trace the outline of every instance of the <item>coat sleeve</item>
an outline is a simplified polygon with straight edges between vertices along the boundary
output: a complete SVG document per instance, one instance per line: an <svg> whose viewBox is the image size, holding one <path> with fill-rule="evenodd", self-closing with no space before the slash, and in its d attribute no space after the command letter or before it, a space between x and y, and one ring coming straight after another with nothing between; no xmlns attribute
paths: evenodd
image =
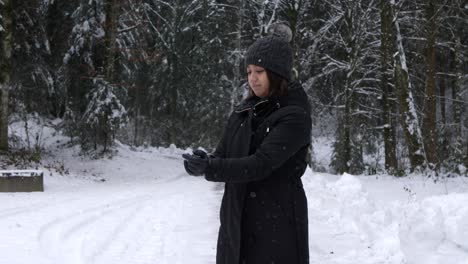
<svg viewBox="0 0 468 264"><path fill-rule="evenodd" d="M252 155L240 158L216 158L212 159L205 174L205 178L210 181L232 183L237 183L257 181L266 178L271 175L274 170L278 168L304 146L310 143L311 119L303 109L293 109L296 111L290 111L279 119L277 123L263 141L259 148Z"/></svg>

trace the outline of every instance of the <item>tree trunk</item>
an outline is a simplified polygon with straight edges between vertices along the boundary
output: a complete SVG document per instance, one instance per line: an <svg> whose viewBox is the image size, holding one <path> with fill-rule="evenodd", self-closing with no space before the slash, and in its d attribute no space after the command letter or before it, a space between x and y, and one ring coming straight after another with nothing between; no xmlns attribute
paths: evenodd
<svg viewBox="0 0 468 264"><path fill-rule="evenodd" d="M4 84L0 84L0 150L4 151L8 151L8 98L9 94L8 89L8 85Z"/></svg>
<svg viewBox="0 0 468 264"><path fill-rule="evenodd" d="M118 16L118 6L116 0L106 0L105 5L106 3L106 21L105 25L106 29L105 28L106 34L105 41L107 50L106 55L105 72L106 80L111 84L113 83L114 79L115 65L116 43Z"/></svg>
<svg viewBox="0 0 468 264"><path fill-rule="evenodd" d="M420 128L412 93L412 88L409 76L405 53L403 45L402 38L399 26L398 19L394 12L394 25L396 33L396 37L397 53L394 57L394 72L395 84L398 95L400 112L400 119L404 132L405 137L408 147L410 163L412 172L419 167L425 167L425 155Z"/></svg>
<svg viewBox="0 0 468 264"><path fill-rule="evenodd" d="M461 59L462 55L461 54L462 50L461 45L461 40L459 36L455 40L455 44L453 48L452 55L451 69L454 73L455 76L452 79L451 85L452 89L452 109L453 119L451 147L451 155L456 163L461 164L465 163L465 166L468 166L468 145L466 142L466 136L464 136L463 125L463 120L462 115L464 111L463 97L463 93L467 91L462 90L461 80L463 75L462 68L463 63Z"/></svg>
<svg viewBox="0 0 468 264"><path fill-rule="evenodd" d="M242 59L240 55L240 51L242 50L242 32L244 25L244 0L238 1L238 10L239 10L237 23L236 42L235 49L239 52L236 54L236 58L234 64L234 77L232 83L231 102L230 109L229 113L232 113L236 104L238 103L238 94L239 96L238 90L242 84L242 78L243 72L241 72L241 63Z"/></svg>
<svg viewBox="0 0 468 264"><path fill-rule="evenodd" d="M462 122L461 117L463 102L462 94L460 90L460 81L462 76L461 67L462 63L460 57L461 59L461 40L459 35L455 41L455 46L453 50L452 66L451 64L452 69L456 76L452 80L452 97L453 101L452 105L453 109L452 111L453 115L453 122L455 126L455 135L460 138L462 134Z"/></svg>
<svg viewBox="0 0 468 264"><path fill-rule="evenodd" d="M353 99L353 95L348 94L353 92L351 90L350 92L348 87L346 87L345 98L346 102L345 103L345 107L344 112L345 110L344 118L343 123L344 121L343 132L344 136L343 137L343 143L342 141L343 147L343 159L342 163L343 165L343 171L339 172L342 173L346 172L349 173L351 169L350 166L352 161L351 160L352 147L351 142L351 126L353 122L352 123L351 110L352 102L349 101Z"/></svg>
<svg viewBox="0 0 468 264"><path fill-rule="evenodd" d="M140 111L139 100L137 99L137 104L135 105L134 126L134 132L133 145L135 146L139 146L138 138L140 122ZM137 91L136 99L137 98L139 98L140 91Z"/></svg>
<svg viewBox="0 0 468 264"><path fill-rule="evenodd" d="M393 88L390 83L391 77L389 76L391 71L389 62L391 61L390 54L395 53L394 40L394 36L391 29L392 18L391 11L391 7L389 2L385 0L381 0L380 3L381 13L380 11L381 19L381 61L382 65L381 72L382 100L383 114L383 132L385 152L385 168L389 174L396 175L398 168L398 164L396 154L395 124L393 116L395 107L392 99L393 95Z"/></svg>
<svg viewBox="0 0 468 264"><path fill-rule="evenodd" d="M0 150L7 151L8 149L8 103L10 82L12 67L11 63L12 47L12 33L13 29L12 25L13 17L12 0L3 0L2 8L0 14L2 16L3 24L0 28Z"/></svg>
<svg viewBox="0 0 468 264"><path fill-rule="evenodd" d="M423 121L423 130L425 133L424 138L425 148L427 160L431 169L435 169L438 165L437 150L437 145L436 140L437 136L436 117L436 84L435 75L436 59L435 40L436 36L435 13L435 4L434 0L429 0L426 8L427 24L428 22L427 35L426 60L427 69L426 88L425 109L425 113Z"/></svg>
<svg viewBox="0 0 468 264"><path fill-rule="evenodd" d="M444 128L447 122L446 117L446 79L444 76L440 82L440 104L441 122Z"/></svg>

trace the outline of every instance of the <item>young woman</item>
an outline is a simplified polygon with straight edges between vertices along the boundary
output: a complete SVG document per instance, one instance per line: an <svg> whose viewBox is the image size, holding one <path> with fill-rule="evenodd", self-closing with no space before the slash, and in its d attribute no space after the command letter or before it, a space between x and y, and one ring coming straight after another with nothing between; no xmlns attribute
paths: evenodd
<svg viewBox="0 0 468 264"><path fill-rule="evenodd" d="M311 125L310 108L306 94L300 84L291 81L292 59L292 51L288 41L276 36L268 36L258 40L249 48L245 58L250 94L236 109L230 116L223 136L214 153L209 155L200 150L195 150L193 154L183 154L186 172L195 176L205 175L206 181L225 182L225 190L221 206L220 219L221 224L218 239L216 264L262 264L267 263L284 264L309 263L307 201L302 185L301 178L306 168L306 157L310 140Z"/></svg>

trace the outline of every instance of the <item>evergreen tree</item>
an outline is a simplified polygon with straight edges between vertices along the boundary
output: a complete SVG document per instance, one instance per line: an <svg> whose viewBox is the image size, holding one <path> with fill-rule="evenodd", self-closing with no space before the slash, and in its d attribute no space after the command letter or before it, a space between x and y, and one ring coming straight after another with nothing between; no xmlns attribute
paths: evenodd
<svg viewBox="0 0 468 264"><path fill-rule="evenodd" d="M93 143L94 150L98 150L98 146L103 146L103 152L107 151L109 146L111 145L117 131L119 129L127 122L127 114L125 108L115 94L116 87L102 79L96 78L94 81L94 86L87 96L88 102L89 102L81 120L83 126L81 138L83 140L82 145L84 149L88 149L88 144ZM93 142L86 141L90 138L93 139Z"/></svg>
<svg viewBox="0 0 468 264"><path fill-rule="evenodd" d="M50 97L54 90L54 80L52 72L47 62L51 53L50 43L47 37L45 24L48 5L37 0L35 1L13 1L14 19L14 37L15 47L13 51L15 59L12 65L12 85L14 85L13 94L15 100L21 100L29 113L37 112L47 116L52 109L49 101Z"/></svg>

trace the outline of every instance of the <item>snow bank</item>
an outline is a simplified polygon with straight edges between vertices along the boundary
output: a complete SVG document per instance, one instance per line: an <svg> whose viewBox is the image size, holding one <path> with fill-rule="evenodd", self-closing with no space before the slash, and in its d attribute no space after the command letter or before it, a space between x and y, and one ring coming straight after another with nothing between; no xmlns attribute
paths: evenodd
<svg viewBox="0 0 468 264"><path fill-rule="evenodd" d="M389 211L378 208L370 197L358 178L348 174L344 175L336 181L330 181L321 175L307 171L303 178L306 191L309 199L310 247L311 263L344 263L348 264L361 263L403 263L404 255L400 248L396 223L392 221L392 215Z"/></svg>
<svg viewBox="0 0 468 264"><path fill-rule="evenodd" d="M430 197L411 204L404 208L400 223L399 235L403 249L409 263L468 263L468 194L449 194L447 195Z"/></svg>
<svg viewBox="0 0 468 264"><path fill-rule="evenodd" d="M433 196L418 201L414 195L412 200L390 202L385 205L376 203L367 191L358 177L346 174L337 180L327 178L320 174L307 171L303 179L309 202L310 240L311 263L352 263L433 264L439 263L468 264L468 194L453 194Z"/></svg>
<svg viewBox="0 0 468 264"><path fill-rule="evenodd" d="M57 148L57 146L64 142L68 142L69 138L65 136L59 131L55 129L55 126L59 126L62 120L58 119L52 120L47 120L37 116L31 115L26 122L17 116L12 116L13 122L9 126L9 137L17 138L18 142L13 142L17 148L29 148L38 147Z"/></svg>

